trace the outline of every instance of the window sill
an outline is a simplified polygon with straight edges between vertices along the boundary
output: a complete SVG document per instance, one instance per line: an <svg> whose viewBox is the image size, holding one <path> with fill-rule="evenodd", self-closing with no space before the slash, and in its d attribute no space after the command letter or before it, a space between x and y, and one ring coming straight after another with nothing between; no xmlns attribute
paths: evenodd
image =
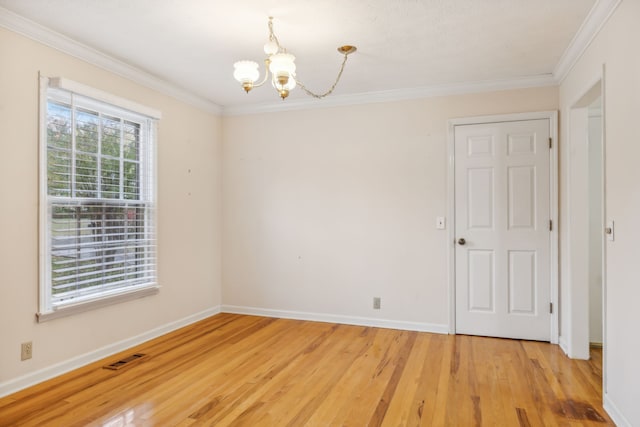
<svg viewBox="0 0 640 427"><path fill-rule="evenodd" d="M111 305L156 294L160 291L158 286L144 288L129 292L122 293L87 301L56 308L52 311L43 313L36 313L36 318L39 323L84 312Z"/></svg>

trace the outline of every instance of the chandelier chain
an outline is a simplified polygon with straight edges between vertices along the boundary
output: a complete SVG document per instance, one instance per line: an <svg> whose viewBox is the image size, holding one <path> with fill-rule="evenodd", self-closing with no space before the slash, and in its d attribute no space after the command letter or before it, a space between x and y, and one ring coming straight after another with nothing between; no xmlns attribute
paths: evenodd
<svg viewBox="0 0 640 427"><path fill-rule="evenodd" d="M302 90L304 90L308 95L313 97L317 99L321 99L329 95L333 92L337 85L342 75L348 58L348 54L345 54L341 65L340 70L333 84L328 91L322 94L317 94L308 89L304 84L297 79L295 79L296 82Z"/></svg>
<svg viewBox="0 0 640 427"><path fill-rule="evenodd" d="M294 77L294 79L299 87L306 93L310 96L317 99L321 99L331 94L335 89L342 75L348 58L348 54L344 54L344 58L341 65L339 72L333 84L325 93L319 94L315 93L306 87L301 81ZM288 50L281 45L273 29L273 24L272 17L269 17L268 25L270 36L270 40L274 40L279 49L285 52Z"/></svg>
<svg viewBox="0 0 640 427"><path fill-rule="evenodd" d="M284 48L281 46L279 41L273 29L273 17L269 17L269 19L268 26L270 35L269 36L269 40L271 41L275 41L276 44L279 50L286 52L286 48Z"/></svg>

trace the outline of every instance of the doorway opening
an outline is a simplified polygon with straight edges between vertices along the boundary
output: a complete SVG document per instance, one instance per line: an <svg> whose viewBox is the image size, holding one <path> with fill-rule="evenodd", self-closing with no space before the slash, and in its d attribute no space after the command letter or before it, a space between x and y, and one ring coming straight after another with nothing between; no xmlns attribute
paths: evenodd
<svg viewBox="0 0 640 427"><path fill-rule="evenodd" d="M603 232L604 228L603 211L603 152L602 97L598 96L587 108L588 112L588 133L587 137L588 153L589 239L589 346L602 348L603 340L603 257L604 236Z"/></svg>
<svg viewBox="0 0 640 427"><path fill-rule="evenodd" d="M598 80L571 108L569 120L568 163L568 212L569 273L567 283L562 286L564 295L569 303L563 306L567 310L566 332L567 336L565 352L572 358L589 359L591 347L604 347L605 340L604 316L605 276L605 222L604 117L603 87L602 80Z"/></svg>

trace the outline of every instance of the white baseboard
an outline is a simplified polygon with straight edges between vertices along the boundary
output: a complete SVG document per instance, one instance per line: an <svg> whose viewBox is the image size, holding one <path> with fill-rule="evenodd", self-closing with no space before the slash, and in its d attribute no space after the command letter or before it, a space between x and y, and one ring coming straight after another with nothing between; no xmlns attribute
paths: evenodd
<svg viewBox="0 0 640 427"><path fill-rule="evenodd" d="M572 346L571 348L565 337L560 336L558 340L558 344L567 357L576 360L589 360L590 356L590 352L588 346L584 349L580 348L577 352Z"/></svg>
<svg viewBox="0 0 640 427"><path fill-rule="evenodd" d="M449 327L445 324L435 324L416 322L390 320L386 319L370 318L351 316L343 316L331 314L268 309L252 307L227 305L222 305L221 312L229 313L281 318L346 324L351 325L377 327L382 328L395 329L443 334L448 334Z"/></svg>
<svg viewBox="0 0 640 427"><path fill-rule="evenodd" d="M568 345L564 336L559 336L558 343L558 344L562 350L565 354L565 355L569 356L569 352Z"/></svg>
<svg viewBox="0 0 640 427"><path fill-rule="evenodd" d="M618 427L631 427L632 425L622 414L614 403L610 400L609 396L605 392L603 399L603 406L605 410L609 416L614 422Z"/></svg>
<svg viewBox="0 0 640 427"><path fill-rule="evenodd" d="M448 324L434 324L383 319L316 313L266 309L251 307L224 305L214 307L153 329L144 333L112 344L54 365L39 370L5 382L0 383L0 398L5 396L63 374L163 335L221 312L293 319L385 328L444 334L448 334Z"/></svg>
<svg viewBox="0 0 640 427"><path fill-rule="evenodd" d="M164 325L138 335L109 345L51 366L39 370L5 382L0 383L0 397L5 396L73 370L145 342L221 312L219 305Z"/></svg>

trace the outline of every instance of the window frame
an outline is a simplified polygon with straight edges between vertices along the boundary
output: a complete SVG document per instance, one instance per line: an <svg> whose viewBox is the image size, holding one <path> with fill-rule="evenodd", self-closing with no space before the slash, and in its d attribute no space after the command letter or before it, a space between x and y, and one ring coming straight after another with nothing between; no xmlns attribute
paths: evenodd
<svg viewBox="0 0 640 427"><path fill-rule="evenodd" d="M39 241L39 303L36 315L38 322L41 322L133 299L155 294L159 291L157 261L157 239L153 251L154 281L113 289L83 297L76 297L65 303L58 302L54 305L52 300L51 237L52 206L57 202L76 200L80 203L89 200L99 203L110 199L103 197L97 198L77 198L72 192L69 197L59 196L49 196L48 191L48 162L47 131L48 103L50 98L56 99L56 91L60 96L60 100L65 102L65 97L80 99L79 106L91 109L105 115L116 112L118 117L140 123L142 132L148 137L143 160L141 152L138 167L145 167L144 175L149 174L149 181L145 186L144 179L140 178L139 187L140 197L130 202L144 203L145 227L150 220L154 241L157 234L156 210L157 204L157 121L162 117L159 111L64 78L51 78L40 75L39 120ZM128 200L117 198L111 200L117 205L125 206ZM96 155L99 163L102 156L99 151ZM78 108L72 104L72 109Z"/></svg>

